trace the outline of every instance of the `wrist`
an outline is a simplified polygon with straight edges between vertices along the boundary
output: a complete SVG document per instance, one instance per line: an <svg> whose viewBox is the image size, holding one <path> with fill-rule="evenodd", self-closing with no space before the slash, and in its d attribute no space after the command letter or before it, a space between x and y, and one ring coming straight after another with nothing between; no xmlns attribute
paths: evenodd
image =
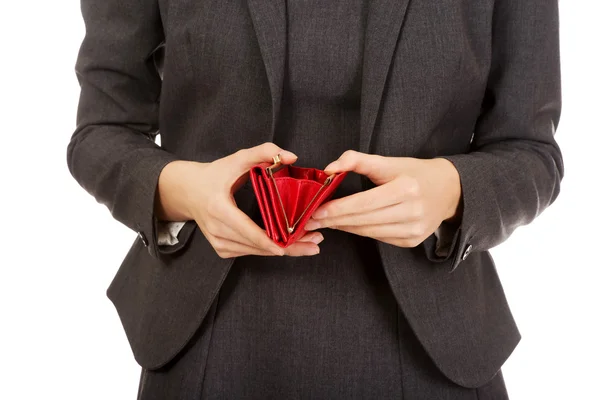
<svg viewBox="0 0 600 400"><path fill-rule="evenodd" d="M450 224L458 224L462 217L463 200L462 199L462 188L458 171L452 162L443 158L439 158L441 167L443 172L441 175L443 180L448 206L443 221Z"/></svg>
<svg viewBox="0 0 600 400"><path fill-rule="evenodd" d="M159 220L168 221L181 221L194 219L191 205L188 184L193 181L190 177L192 169L197 167L197 162L182 160L176 160L167 164L162 170L159 176L156 191L154 212Z"/></svg>

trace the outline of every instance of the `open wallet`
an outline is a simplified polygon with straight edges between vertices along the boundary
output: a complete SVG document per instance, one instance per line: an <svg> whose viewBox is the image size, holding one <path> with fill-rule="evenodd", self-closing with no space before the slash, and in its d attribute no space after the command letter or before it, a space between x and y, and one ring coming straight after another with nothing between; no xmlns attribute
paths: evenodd
<svg viewBox="0 0 600 400"><path fill-rule="evenodd" d="M299 167L282 163L279 154L273 158L273 163L264 162L252 167L249 173L267 234L275 243L284 248L290 245L303 236L305 232L304 227L315 210L322 204L328 201L348 172L333 173L329 175L320 169Z"/></svg>

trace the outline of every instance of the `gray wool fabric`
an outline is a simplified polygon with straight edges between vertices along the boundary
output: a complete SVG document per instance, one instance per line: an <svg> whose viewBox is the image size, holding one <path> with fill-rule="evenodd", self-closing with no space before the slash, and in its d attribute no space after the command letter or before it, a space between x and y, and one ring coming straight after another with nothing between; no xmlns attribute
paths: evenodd
<svg viewBox="0 0 600 400"><path fill-rule="evenodd" d="M557 198L564 171L562 156L554 137L561 109L557 0L472 1L352 0L337 3L275 0L220 1L80 0L87 32L74 67L81 87L76 129L67 148L67 163L74 178L121 223L139 233L106 292L119 315L136 360L142 368L138 399L293 398L506 399L501 367L522 338L510 310L489 250L507 240L517 227L530 223ZM194 221L186 221L174 246L157 244L157 220L153 213L158 176L163 167L173 159L209 162L270 140L299 155L298 166L322 168L348 148L389 157L447 158L459 172L463 194L463 215L447 256L436 255L434 234L414 248L404 248L328 229L319 256L219 258ZM249 181L234 195L239 208L257 221L261 220ZM350 173L335 194L337 198L374 187L371 181ZM161 147L153 141L160 129Z"/></svg>

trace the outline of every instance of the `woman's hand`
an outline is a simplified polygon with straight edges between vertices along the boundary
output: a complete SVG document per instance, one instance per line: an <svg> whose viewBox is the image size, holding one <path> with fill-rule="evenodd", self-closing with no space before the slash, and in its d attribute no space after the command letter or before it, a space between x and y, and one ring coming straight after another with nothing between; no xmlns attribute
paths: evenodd
<svg viewBox="0 0 600 400"><path fill-rule="evenodd" d="M284 255L297 256L318 254L319 249L318 245L323 239L322 233L309 232L297 242L284 249L275 244L259 226L249 217L237 207L233 195L248 179L248 171L255 164L272 161L272 157L279 153L284 163L294 163L298 157L292 153L284 150L272 143L265 143L259 146L240 150L233 154L210 163L203 163L188 161L173 161L166 165L161 172L158 183L156 212L159 218L166 220L195 220L202 232L221 258L237 257L245 255Z"/></svg>
<svg viewBox="0 0 600 400"><path fill-rule="evenodd" d="M327 166L326 172L352 171L367 176L378 187L328 202L317 209L306 226L306 230L311 230L328 227L372 238L401 247L414 247L421 243L438 228L443 221L453 222L460 219L462 193L458 172L450 161L442 158L424 159L401 157L386 157L362 153L350 150L345 152L340 158Z"/></svg>

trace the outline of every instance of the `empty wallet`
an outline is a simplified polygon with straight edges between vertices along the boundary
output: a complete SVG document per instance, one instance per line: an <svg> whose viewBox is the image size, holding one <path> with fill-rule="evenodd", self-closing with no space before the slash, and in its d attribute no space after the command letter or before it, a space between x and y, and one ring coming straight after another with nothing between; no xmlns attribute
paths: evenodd
<svg viewBox="0 0 600 400"><path fill-rule="evenodd" d="M249 174L259 207L266 233L275 243L284 248L290 245L303 236L305 232L304 227L315 210L322 204L328 201L348 172L335 173L329 175L320 169L299 167L282 163L279 154L273 158L273 163L263 162L251 168Z"/></svg>

